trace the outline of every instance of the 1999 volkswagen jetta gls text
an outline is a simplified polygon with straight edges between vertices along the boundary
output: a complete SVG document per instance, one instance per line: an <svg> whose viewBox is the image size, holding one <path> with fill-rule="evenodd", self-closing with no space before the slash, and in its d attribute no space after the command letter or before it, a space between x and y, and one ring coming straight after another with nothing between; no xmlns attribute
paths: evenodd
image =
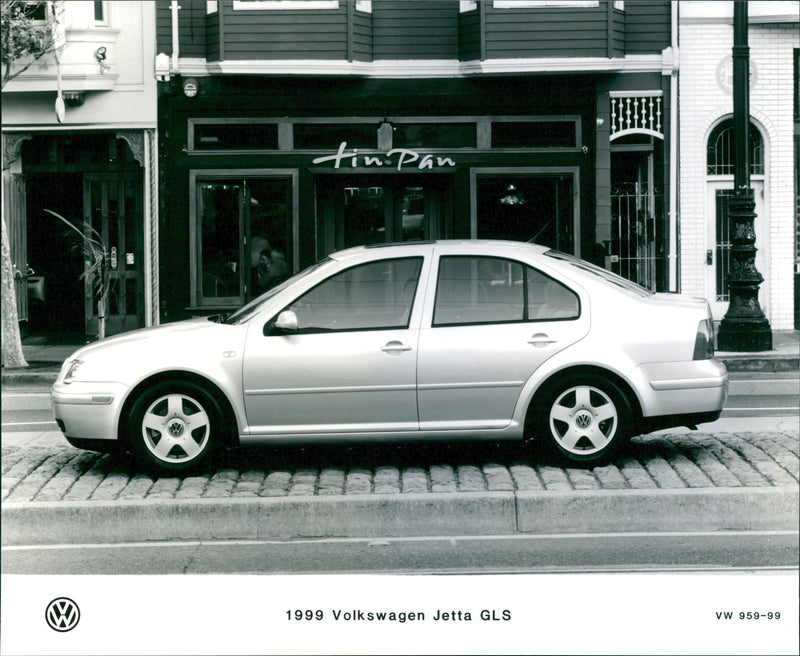
<svg viewBox="0 0 800 656"><path fill-rule="evenodd" d="M492 241L439 241L359 247L335 253L226 317L199 318L127 333L83 347L66 360L52 391L54 415L68 441L78 447L97 450L130 449L144 465L177 471L211 462L220 449L245 444L324 442L476 439L534 441L571 464L607 462L630 436L657 429L713 421L719 417L727 397L728 379L725 366L713 358L713 323L706 300L652 292L575 257L530 244Z"/></svg>

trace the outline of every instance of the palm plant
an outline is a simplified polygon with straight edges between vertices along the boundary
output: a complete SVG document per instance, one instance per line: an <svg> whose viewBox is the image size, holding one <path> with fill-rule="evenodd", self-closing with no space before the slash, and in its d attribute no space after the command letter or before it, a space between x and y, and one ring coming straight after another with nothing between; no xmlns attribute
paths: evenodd
<svg viewBox="0 0 800 656"><path fill-rule="evenodd" d="M90 280L93 290L93 295L97 304L98 328L98 339L105 338L106 317L111 281L111 273L108 260L109 255L99 232L87 224L85 232L61 215L49 209L43 210L52 215L69 227L71 236L79 238L76 245L81 249L84 259L85 267L80 279Z"/></svg>

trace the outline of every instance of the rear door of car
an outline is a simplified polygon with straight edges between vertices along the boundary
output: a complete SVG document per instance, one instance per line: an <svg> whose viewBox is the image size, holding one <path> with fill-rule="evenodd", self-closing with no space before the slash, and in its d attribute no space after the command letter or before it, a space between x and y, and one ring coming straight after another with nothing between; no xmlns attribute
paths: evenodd
<svg viewBox="0 0 800 656"><path fill-rule="evenodd" d="M421 430L461 430L498 429L509 425L523 385L544 361L581 339L589 330L589 313L577 293L551 275L518 259L500 255L464 255L450 249L441 249L434 259L427 304L419 340L418 371L418 403Z"/></svg>
<svg viewBox="0 0 800 656"><path fill-rule="evenodd" d="M298 333L263 332L262 325L254 325L248 334L243 377L246 409L251 434L292 433L327 434L418 430L416 387L417 345L421 312L417 298L422 295L427 268L425 255L418 250L413 254L396 254L353 265L334 274L284 307L296 314L299 327Z"/></svg>

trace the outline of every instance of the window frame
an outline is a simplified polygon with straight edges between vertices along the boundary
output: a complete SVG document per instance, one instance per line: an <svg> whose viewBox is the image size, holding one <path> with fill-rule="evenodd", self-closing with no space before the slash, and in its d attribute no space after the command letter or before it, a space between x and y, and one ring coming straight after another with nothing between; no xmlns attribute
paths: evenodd
<svg viewBox="0 0 800 656"><path fill-rule="evenodd" d="M510 9L514 10L519 9L558 8L595 8L599 7L599 0L494 0L493 5L494 9Z"/></svg>

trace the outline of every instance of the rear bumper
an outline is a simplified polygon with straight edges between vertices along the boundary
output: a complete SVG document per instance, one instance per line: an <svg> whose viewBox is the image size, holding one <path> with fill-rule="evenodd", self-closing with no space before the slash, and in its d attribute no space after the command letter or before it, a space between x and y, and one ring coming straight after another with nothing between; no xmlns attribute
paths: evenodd
<svg viewBox="0 0 800 656"><path fill-rule="evenodd" d="M634 370L633 377L637 383L636 387L639 391L644 424L668 421L671 426L708 422L716 420L725 406L728 394L728 374L724 364L715 359L641 365ZM696 417L695 422L684 418Z"/></svg>

